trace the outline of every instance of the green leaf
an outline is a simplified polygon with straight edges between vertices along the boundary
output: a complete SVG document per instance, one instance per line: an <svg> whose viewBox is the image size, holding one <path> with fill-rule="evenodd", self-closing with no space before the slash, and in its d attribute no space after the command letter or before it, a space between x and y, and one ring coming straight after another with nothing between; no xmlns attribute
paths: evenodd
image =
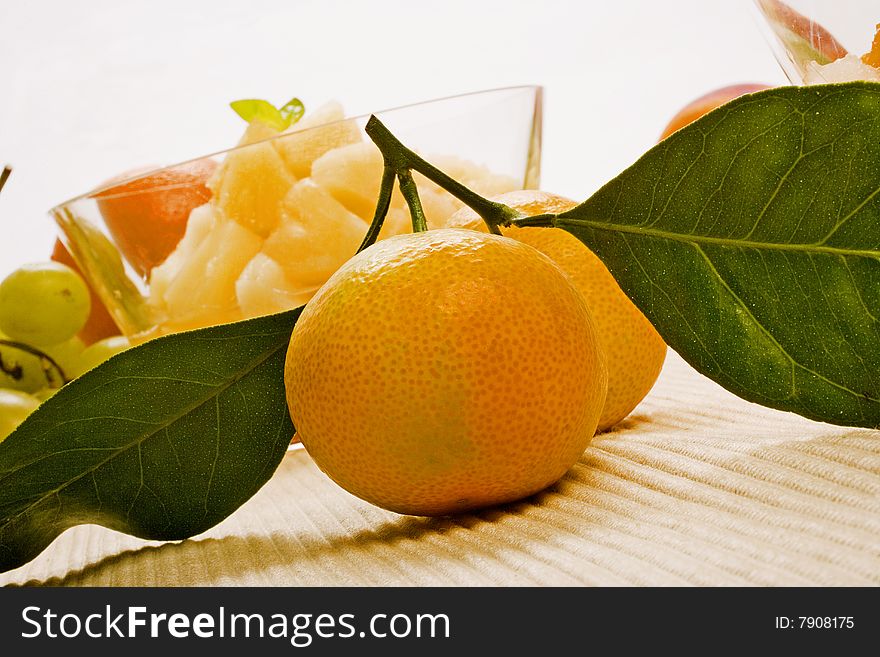
<svg viewBox="0 0 880 657"><path fill-rule="evenodd" d="M256 121L260 121L280 131L286 129L287 124L280 111L267 101L258 99L244 99L231 102L230 107L243 119L249 123Z"/></svg>
<svg viewBox="0 0 880 657"><path fill-rule="evenodd" d="M303 103L297 98L293 98L284 105L278 109L281 116L286 122L285 129L299 121L304 114L305 110Z"/></svg>
<svg viewBox="0 0 880 657"><path fill-rule="evenodd" d="M700 371L745 399L835 424L880 427L880 107L880 83L851 83L800 88L784 87L745 96L719 108L660 143L584 203L558 217L556 224L577 236L603 259L621 286L657 328L668 344Z"/></svg>
<svg viewBox="0 0 880 657"><path fill-rule="evenodd" d="M285 452L294 432L287 410L283 381L284 360L290 335L301 309L275 315L158 338L118 355L59 390L0 445L0 572L17 567L33 558L67 527L91 522L147 539L178 540L203 532L234 512L270 478Z"/></svg>
<svg viewBox="0 0 880 657"><path fill-rule="evenodd" d="M248 122L260 121L280 131L285 130L300 119L305 111L303 103L297 98L293 98L280 108L277 108L267 101L258 99L244 99L231 102L230 107L243 119Z"/></svg>

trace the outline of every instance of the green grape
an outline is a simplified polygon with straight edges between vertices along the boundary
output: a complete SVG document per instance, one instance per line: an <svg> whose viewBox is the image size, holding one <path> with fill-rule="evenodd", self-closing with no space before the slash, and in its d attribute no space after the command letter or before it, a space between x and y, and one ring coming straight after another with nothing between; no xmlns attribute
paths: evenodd
<svg viewBox="0 0 880 657"><path fill-rule="evenodd" d="M29 394L16 390L0 389L0 443L19 426L25 418L39 406L39 400Z"/></svg>
<svg viewBox="0 0 880 657"><path fill-rule="evenodd" d="M66 341L71 338L82 328L89 316L91 303L88 288L80 275L65 265L53 262L24 265L11 274L0 284L0 329L12 339L33 346L52 345Z"/></svg>
<svg viewBox="0 0 880 657"><path fill-rule="evenodd" d="M58 390L58 388L44 388L33 393L32 392L32 396L41 402L45 401L54 395Z"/></svg>
<svg viewBox="0 0 880 657"><path fill-rule="evenodd" d="M80 356L79 361L74 370L74 375L78 376L99 365L114 355L127 349L132 346L128 339L123 336L113 336L96 342L85 349Z"/></svg>
<svg viewBox="0 0 880 657"><path fill-rule="evenodd" d="M10 344L8 337L0 332L0 387L29 393L33 393L45 387L60 387L65 382L58 370L47 360L43 358L37 352L27 350L27 345L13 346L17 343ZM70 375L65 369L64 373L69 379Z"/></svg>
<svg viewBox="0 0 880 657"><path fill-rule="evenodd" d="M47 385L46 377L40 365L40 359L33 355L15 348L0 343L0 388L12 389L25 392L34 392Z"/></svg>
<svg viewBox="0 0 880 657"><path fill-rule="evenodd" d="M82 354L86 347L85 343L78 337L74 337L64 342L40 348L43 352L53 359L68 380L74 378L82 356Z"/></svg>

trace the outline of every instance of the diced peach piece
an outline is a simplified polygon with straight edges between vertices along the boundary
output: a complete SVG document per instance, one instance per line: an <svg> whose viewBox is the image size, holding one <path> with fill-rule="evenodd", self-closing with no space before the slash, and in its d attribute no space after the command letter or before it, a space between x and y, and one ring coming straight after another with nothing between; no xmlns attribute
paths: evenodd
<svg viewBox="0 0 880 657"><path fill-rule="evenodd" d="M282 132L268 124L258 120L250 122L239 142L238 146L248 145L278 136Z"/></svg>
<svg viewBox="0 0 880 657"><path fill-rule="evenodd" d="M520 189L522 184L510 176L493 173L488 167L455 156L443 155L431 155L426 158L437 167L466 186L485 197L494 196ZM413 175L420 188L424 186L448 195L443 189L418 174ZM449 196L459 207L463 204L450 195Z"/></svg>
<svg viewBox="0 0 880 657"><path fill-rule="evenodd" d="M164 305L164 296L171 283L193 255L198 247L214 228L215 222L215 215L212 204L207 203L192 210L187 221L184 235L175 249L162 264L152 269L150 276L150 300L152 304L159 306Z"/></svg>
<svg viewBox="0 0 880 657"><path fill-rule="evenodd" d="M373 143L363 142L330 150L312 163L312 179L327 191L351 212L368 221L372 218L376 206L383 168L383 162L381 154ZM397 191L395 205L402 206L403 200Z"/></svg>
<svg viewBox="0 0 880 657"><path fill-rule="evenodd" d="M271 233L280 221L281 202L295 180L271 142L260 142L230 152L209 184L214 194L214 201L221 214L263 237ZM253 123L248 130L261 131L257 126L263 124Z"/></svg>
<svg viewBox="0 0 880 657"><path fill-rule="evenodd" d="M316 287L301 291L294 291L281 266L271 258L263 253L257 253L243 270L235 286L238 303L245 317L253 317L279 312L304 305L316 291Z"/></svg>
<svg viewBox="0 0 880 657"><path fill-rule="evenodd" d="M235 222L216 217L212 230L187 258L168 286L163 296L169 318L176 324L189 323L204 325L234 321L242 317L236 298L235 284L244 268L260 249L262 242L259 236Z"/></svg>
<svg viewBox="0 0 880 657"><path fill-rule="evenodd" d="M366 233L367 225L361 218L350 212L326 191L309 179L304 179L294 185L284 200L284 220L265 242L263 252L277 262L285 272L288 280L295 290L320 286L346 261L355 254Z"/></svg>
<svg viewBox="0 0 880 657"><path fill-rule="evenodd" d="M289 170L297 178L303 178L310 175L313 162L330 150L362 141L361 132L356 122L352 120L343 121L344 113L341 105L336 101L330 101L312 112L307 112L303 118L287 130L284 134L295 135L276 140L274 144Z"/></svg>

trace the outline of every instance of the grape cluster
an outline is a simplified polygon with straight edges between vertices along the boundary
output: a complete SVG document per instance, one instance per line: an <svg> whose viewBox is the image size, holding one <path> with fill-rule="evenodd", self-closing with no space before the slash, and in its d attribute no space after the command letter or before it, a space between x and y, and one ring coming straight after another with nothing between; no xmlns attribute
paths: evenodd
<svg viewBox="0 0 880 657"><path fill-rule="evenodd" d="M127 339L121 336L111 337L87 346L77 335L88 319L91 308L89 289L80 275L68 266L52 261L21 266L0 283L0 441L10 434L34 409L64 384L129 346Z"/></svg>

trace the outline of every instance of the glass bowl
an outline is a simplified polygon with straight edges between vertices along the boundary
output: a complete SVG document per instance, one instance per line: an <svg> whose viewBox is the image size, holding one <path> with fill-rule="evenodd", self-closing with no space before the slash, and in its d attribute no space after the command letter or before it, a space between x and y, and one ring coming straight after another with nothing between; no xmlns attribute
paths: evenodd
<svg viewBox="0 0 880 657"><path fill-rule="evenodd" d="M875 0L761 0L753 0L758 20L782 69L793 84L813 84L859 80L880 81L880 55L869 64L861 58L871 51L880 18L880 6Z"/></svg>
<svg viewBox="0 0 880 657"><path fill-rule="evenodd" d="M355 253L375 209L382 168L381 154L363 131L368 116L345 117L340 104L331 102L310 112L284 133L261 123L250 123L239 146L201 158L117 180L61 204L49 211L60 229L59 236L123 333L136 341L171 332L224 323L303 305L331 273ZM402 142L478 192L487 195L539 186L542 118L542 89L534 85L482 91L374 112ZM440 226L461 203L417 174L415 176L430 227ZM397 190L381 237L412 230L406 205Z"/></svg>

